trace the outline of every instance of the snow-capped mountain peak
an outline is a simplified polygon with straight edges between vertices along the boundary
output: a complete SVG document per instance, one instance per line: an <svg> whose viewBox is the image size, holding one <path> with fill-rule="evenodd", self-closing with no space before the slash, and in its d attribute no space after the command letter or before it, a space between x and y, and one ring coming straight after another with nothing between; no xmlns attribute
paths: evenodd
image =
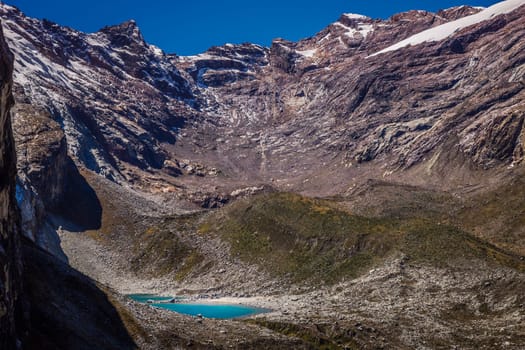
<svg viewBox="0 0 525 350"><path fill-rule="evenodd" d="M424 31L414 35L393 45L379 51L370 56L373 56L388 52L397 50L408 46L412 46L427 42L439 41L444 39L465 28L490 19L496 16L508 13L516 9L521 6L525 5L525 0L506 0L486 8L475 14L452 21Z"/></svg>

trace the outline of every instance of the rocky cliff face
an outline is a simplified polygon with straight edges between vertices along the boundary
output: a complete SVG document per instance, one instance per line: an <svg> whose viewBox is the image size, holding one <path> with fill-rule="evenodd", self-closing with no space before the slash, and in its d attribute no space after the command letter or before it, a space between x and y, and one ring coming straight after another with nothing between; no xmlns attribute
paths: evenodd
<svg viewBox="0 0 525 350"><path fill-rule="evenodd" d="M47 109L55 120L62 124L66 133L70 154L85 166L117 181L126 177L126 167L135 169L161 168L166 157L165 152L158 146L162 142L173 143L175 139L172 129L183 124L192 100L192 89L170 62L170 56L164 55L159 49L145 43L134 22L128 22L118 26L107 27L94 34L84 34L49 22L30 19L14 8L5 5L1 7L2 18L6 19L5 30L13 45L15 56L20 60L15 69L19 83L15 88L18 102L27 102Z"/></svg>
<svg viewBox="0 0 525 350"><path fill-rule="evenodd" d="M26 104L18 104L12 109L13 119L13 125L17 154L18 183L16 192L18 204L21 210L23 234L43 248L57 256L65 258L61 250L56 230L50 222L49 214L56 212L64 200L66 194L68 178L68 170L72 165L68 156L65 136L59 124L52 119L47 111Z"/></svg>
<svg viewBox="0 0 525 350"><path fill-rule="evenodd" d="M13 125L15 141L17 148L17 168L21 174L25 174L33 184L38 188L48 210L52 211L60 202L64 190L62 186L65 180L65 171L60 170L67 168L67 146L63 131L58 123L51 119L48 112L29 105L17 104L13 109Z"/></svg>
<svg viewBox="0 0 525 350"><path fill-rule="evenodd" d="M21 288L21 264L19 248L19 220L18 211L15 199L15 187L16 161L14 144L11 127L10 114L10 109L13 103L13 99L11 94L12 82L13 57L6 44L3 35L0 30L0 349L15 349L19 347L19 342L15 325L15 307Z"/></svg>
<svg viewBox="0 0 525 350"><path fill-rule="evenodd" d="M27 105L18 105L15 109L16 138L18 143L20 183L16 185L17 160L11 123L13 58L0 29L0 350L21 349L123 348L135 348L134 344L121 322L119 314L108 300L106 294L99 290L93 282L56 258L55 248L43 233L43 216L56 209L68 194L68 187L64 183L71 182L71 171L67 163L65 138L59 125L49 119L48 113ZM30 210L22 216L25 220L22 224L16 197L23 210ZM112 327L92 321L104 318ZM27 236L37 244L21 238L22 228ZM72 303L70 297L75 290L79 290ZM43 251L41 247L51 251L55 256ZM80 307L87 304L93 308ZM64 303L59 308L56 303ZM22 261L25 266L22 274ZM85 323L94 326L84 327ZM24 204L26 200L33 202Z"/></svg>

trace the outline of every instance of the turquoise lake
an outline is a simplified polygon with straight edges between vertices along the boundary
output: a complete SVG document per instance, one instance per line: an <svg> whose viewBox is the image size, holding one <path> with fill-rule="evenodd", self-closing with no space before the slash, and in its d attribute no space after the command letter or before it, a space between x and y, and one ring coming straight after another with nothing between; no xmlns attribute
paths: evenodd
<svg viewBox="0 0 525 350"><path fill-rule="evenodd" d="M127 295L132 299L138 302L145 303L149 300L154 301L150 305L183 314L195 316L199 315L199 314L206 318L223 319L231 319L244 317L266 312L271 310L241 305L225 304L209 304L187 303L168 303L167 301L173 298L169 297L160 297L155 295L137 294Z"/></svg>
<svg viewBox="0 0 525 350"><path fill-rule="evenodd" d="M154 302L166 302L172 299L172 297L161 296L149 294L129 294L131 295L126 295L133 300L141 303L145 303L149 300L151 300Z"/></svg>

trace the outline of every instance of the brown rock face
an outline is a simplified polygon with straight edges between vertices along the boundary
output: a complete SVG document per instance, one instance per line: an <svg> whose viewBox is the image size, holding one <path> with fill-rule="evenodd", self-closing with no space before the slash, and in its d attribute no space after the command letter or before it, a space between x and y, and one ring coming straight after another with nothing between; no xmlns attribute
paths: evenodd
<svg viewBox="0 0 525 350"><path fill-rule="evenodd" d="M28 104L19 103L12 109L14 133L18 163L18 179L16 195L21 212L22 224L22 233L40 247L65 261L66 258L60 247L60 242L56 231L61 225L65 228L97 228L99 220L100 210L96 196L86 183L67 153L67 144L65 135L60 125L51 118L50 114L46 111Z"/></svg>
<svg viewBox="0 0 525 350"><path fill-rule="evenodd" d="M59 202L63 194L63 187L67 165L67 147L64 133L59 124L52 119L47 111L25 104L17 104L13 109L13 126L17 148L17 167L21 174L25 174L34 186L38 188L40 196L45 200L46 207L51 211Z"/></svg>
<svg viewBox="0 0 525 350"><path fill-rule="evenodd" d="M21 266L19 250L19 221L15 195L16 158L10 118L10 108L13 102L11 91L13 63L13 57L8 48L0 30L0 348L7 350L17 348L17 337L15 323L15 307L20 290L20 284Z"/></svg>
<svg viewBox="0 0 525 350"><path fill-rule="evenodd" d="M21 210L22 228L22 233L38 245L54 255L66 259L62 252L56 230L49 221L48 213L54 213L65 199L70 169L73 165L67 155L67 147L65 135L59 124L50 117L49 113L41 109L25 104L18 104L12 109L13 119L13 126L17 155L18 180L17 189L17 201Z"/></svg>

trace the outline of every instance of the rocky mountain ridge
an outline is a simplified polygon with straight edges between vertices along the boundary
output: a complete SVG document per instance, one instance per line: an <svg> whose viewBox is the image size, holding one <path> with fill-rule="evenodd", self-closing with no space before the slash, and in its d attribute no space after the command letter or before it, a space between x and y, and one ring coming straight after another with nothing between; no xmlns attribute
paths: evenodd
<svg viewBox="0 0 525 350"><path fill-rule="evenodd" d="M105 28L95 34L83 34L49 22L29 19L16 9L3 5L2 13L13 15L12 19L6 19L4 25L7 36L13 38L15 55L23 61L14 69L21 83L16 89L19 102L28 102L49 110L54 119L62 125L68 138L69 151L87 167L116 180L122 177L115 162L116 156L137 166L160 168L164 159L156 138L173 142L169 128L180 124L178 109L185 106L179 99L190 98L191 92L169 61L169 57L162 55L158 49L146 44L138 32L134 35L135 24L131 22L117 26ZM145 129L157 130L157 136L151 136ZM131 131L130 135L122 135L124 130ZM150 118L139 118L138 115L148 115ZM163 87L162 94L155 84Z"/></svg>
<svg viewBox="0 0 525 350"><path fill-rule="evenodd" d="M435 183L442 187L456 186L463 168L504 168L522 161L521 131L523 86L523 58L521 53L523 30L521 1L509 0L515 10L473 25L442 41L430 42L372 57L369 56L422 31L480 12L481 8L459 7L438 12L412 11L396 15L387 20L373 20L362 15L345 14L317 35L295 43L277 38L270 48L249 44L215 47L200 55L185 57L167 54L145 42L135 22L131 21L86 34L45 21L30 19L13 7L4 4L0 10L5 22L6 35L16 55L15 78L17 99L47 109L65 130L70 154L78 164L118 182L129 183L149 191L173 192L177 195L198 187L212 193L216 187L233 189L262 182L285 188L329 194L323 185L329 177L329 188L339 191L348 188L348 182L370 177L405 178L404 171L419 165L434 175L445 157L465 158L448 177ZM181 167L180 162L194 164L221 174L222 178L201 181ZM452 144L443 153L442 144Z"/></svg>

